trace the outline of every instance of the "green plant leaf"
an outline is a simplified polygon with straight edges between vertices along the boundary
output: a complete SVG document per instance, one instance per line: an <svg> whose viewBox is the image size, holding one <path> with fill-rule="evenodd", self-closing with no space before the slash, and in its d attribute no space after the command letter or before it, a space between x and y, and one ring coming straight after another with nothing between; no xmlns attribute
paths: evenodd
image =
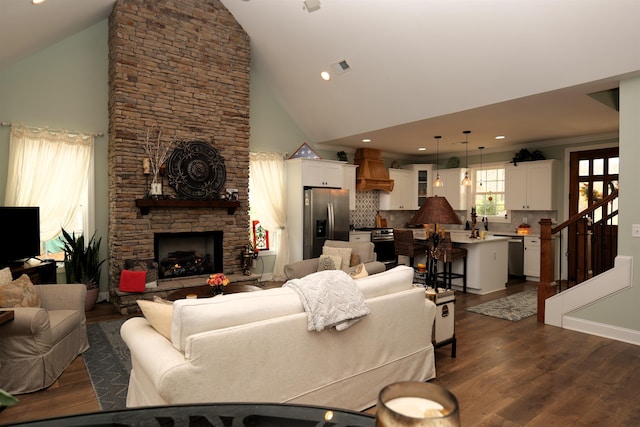
<svg viewBox="0 0 640 427"><path fill-rule="evenodd" d="M6 406L4 407L15 405L18 401L18 399L17 399L5 391L1 389L0 390L0 406Z"/></svg>

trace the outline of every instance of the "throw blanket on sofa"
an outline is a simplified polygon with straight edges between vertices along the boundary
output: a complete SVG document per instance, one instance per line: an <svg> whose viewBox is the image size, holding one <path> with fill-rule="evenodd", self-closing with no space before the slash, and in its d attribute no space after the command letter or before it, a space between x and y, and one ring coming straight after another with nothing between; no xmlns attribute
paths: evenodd
<svg viewBox="0 0 640 427"><path fill-rule="evenodd" d="M321 331L326 328L334 327L338 332L347 328L369 313L369 309L360 290L353 279L345 272L341 270L327 270L311 274L299 279L293 279L286 282L284 286L293 289L299 296L306 312L308 317L308 331Z"/></svg>

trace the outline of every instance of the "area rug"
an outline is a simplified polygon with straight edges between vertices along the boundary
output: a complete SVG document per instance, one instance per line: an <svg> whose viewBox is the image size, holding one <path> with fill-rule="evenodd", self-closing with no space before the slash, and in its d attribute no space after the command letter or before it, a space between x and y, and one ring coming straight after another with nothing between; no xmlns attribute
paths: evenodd
<svg viewBox="0 0 640 427"><path fill-rule="evenodd" d="M131 366L129 350L120 336L120 328L125 319L90 324L86 325L90 347L83 355L84 360L99 403L102 410L117 410L126 408L126 397Z"/></svg>
<svg viewBox="0 0 640 427"><path fill-rule="evenodd" d="M531 289L522 292L467 308L466 311L468 311L512 321L518 321L531 316L537 313L537 289Z"/></svg>

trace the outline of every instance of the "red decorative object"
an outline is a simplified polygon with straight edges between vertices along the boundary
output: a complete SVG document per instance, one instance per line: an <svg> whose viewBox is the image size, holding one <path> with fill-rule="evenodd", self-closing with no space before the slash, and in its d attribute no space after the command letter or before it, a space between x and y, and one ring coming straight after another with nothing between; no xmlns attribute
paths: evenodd
<svg viewBox="0 0 640 427"><path fill-rule="evenodd" d="M253 246L256 251L263 250L269 250L269 232L265 228L261 226L258 220L252 221L253 241Z"/></svg>
<svg viewBox="0 0 640 427"><path fill-rule="evenodd" d="M146 271L140 271L122 270L120 278L119 286L119 290L123 292L144 292L146 283Z"/></svg>

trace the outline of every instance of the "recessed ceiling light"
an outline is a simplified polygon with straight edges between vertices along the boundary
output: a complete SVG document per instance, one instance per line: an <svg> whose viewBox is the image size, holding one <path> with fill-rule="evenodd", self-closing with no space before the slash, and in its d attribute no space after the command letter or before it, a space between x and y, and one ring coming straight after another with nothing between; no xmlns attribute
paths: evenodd
<svg viewBox="0 0 640 427"><path fill-rule="evenodd" d="M419 146L418 151L426 151L426 148L424 147L420 147Z"/></svg>
<svg viewBox="0 0 640 427"><path fill-rule="evenodd" d="M502 139L504 139L507 138L503 135L499 135L494 138L498 140Z"/></svg>
<svg viewBox="0 0 640 427"><path fill-rule="evenodd" d="M32 4L37 5L44 3L47 0L32 0Z"/></svg>
<svg viewBox="0 0 640 427"><path fill-rule="evenodd" d="M363 141L361 142L366 143L370 143L371 141L371 139L367 138L361 140Z"/></svg>
<svg viewBox="0 0 640 427"><path fill-rule="evenodd" d="M329 81L331 78L331 76L329 72L327 71L322 71L320 74L322 79L326 81Z"/></svg>

